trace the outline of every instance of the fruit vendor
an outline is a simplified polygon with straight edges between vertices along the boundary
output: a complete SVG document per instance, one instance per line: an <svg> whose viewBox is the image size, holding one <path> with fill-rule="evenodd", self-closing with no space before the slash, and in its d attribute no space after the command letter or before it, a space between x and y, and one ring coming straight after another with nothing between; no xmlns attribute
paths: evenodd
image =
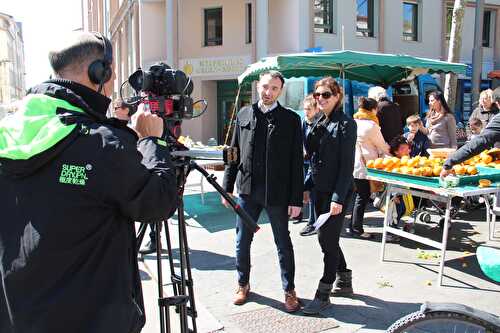
<svg viewBox="0 0 500 333"><path fill-rule="evenodd" d="M491 148L498 142L500 142L500 114L496 114L491 120L483 131L476 137L468 142L448 157L443 166L440 176L443 178L452 173L453 173L453 166L462 162L482 152L483 150ZM497 87L493 92L493 100L496 105L500 107L500 87Z"/></svg>

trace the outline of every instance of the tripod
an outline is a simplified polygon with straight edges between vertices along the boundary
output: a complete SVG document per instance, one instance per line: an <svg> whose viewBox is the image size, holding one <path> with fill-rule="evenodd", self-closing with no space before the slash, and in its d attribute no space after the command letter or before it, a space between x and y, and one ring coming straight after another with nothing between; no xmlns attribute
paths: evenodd
<svg viewBox="0 0 500 333"><path fill-rule="evenodd" d="M178 216L179 267L179 273L177 274L174 269L171 238L167 220L161 221L156 223L156 248L158 277L157 281L158 287L158 303L160 315L160 333L171 333L170 322L169 308L174 305L176 311L179 315L181 333L197 332L196 320L197 314L194 295L190 261L189 256L189 248L187 240L183 197L185 184L188 176L192 170L196 170L201 173L204 177L228 202L236 213L240 216L246 227L255 232L259 229L256 223L216 181L216 177L208 172L197 164L189 156L180 156L173 161L176 166L178 190L177 194L178 204L177 212ZM161 227L162 223L166 234L167 246L167 252L173 290L173 296L165 297L163 290L163 282L161 256ZM137 251L138 251L146 231L147 223L142 223L139 229L137 239ZM188 323L188 317L191 317L191 329Z"/></svg>

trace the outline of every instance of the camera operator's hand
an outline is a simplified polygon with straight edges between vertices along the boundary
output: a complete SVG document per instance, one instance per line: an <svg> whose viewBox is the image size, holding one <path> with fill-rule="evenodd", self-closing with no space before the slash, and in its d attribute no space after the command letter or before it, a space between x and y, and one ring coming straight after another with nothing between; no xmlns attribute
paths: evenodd
<svg viewBox="0 0 500 333"><path fill-rule="evenodd" d="M230 208L231 207L228 201L222 196L221 197L221 202L226 208ZM230 193L228 193L229 196L234 199L234 195Z"/></svg>
<svg viewBox="0 0 500 333"><path fill-rule="evenodd" d="M115 107L113 113L114 117L121 120L125 121L129 121L130 120L129 111L127 108Z"/></svg>
<svg viewBox="0 0 500 333"><path fill-rule="evenodd" d="M136 113L132 117L132 128L138 133L139 138L150 137L156 137L160 138L162 136L164 124L162 119L156 115L144 110L141 104Z"/></svg>

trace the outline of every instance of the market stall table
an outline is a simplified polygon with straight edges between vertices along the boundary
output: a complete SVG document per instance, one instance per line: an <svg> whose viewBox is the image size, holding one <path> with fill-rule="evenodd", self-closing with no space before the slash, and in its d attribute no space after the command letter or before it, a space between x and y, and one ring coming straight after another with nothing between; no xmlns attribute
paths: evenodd
<svg viewBox="0 0 500 333"><path fill-rule="evenodd" d="M192 159L200 166L205 169L214 169L224 165L223 158L223 151L209 147L204 148L192 148L187 151L172 152L172 156L184 156L188 157ZM190 182L189 185L201 186L200 187L201 202L204 204L204 176L200 173L200 181L194 183Z"/></svg>
<svg viewBox="0 0 500 333"><path fill-rule="evenodd" d="M440 287L442 284L444 265L446 258L446 254L448 235L448 228L451 222L450 214L452 197L460 197L464 198L474 196L479 196L483 197L486 205L486 217L489 228L489 240L495 230L491 230L491 206L489 202L489 196L493 194L495 195L500 193L500 182L494 182L488 187L481 188L477 186L467 185L457 187L445 188L440 187L435 184L424 181L417 181L403 178L397 179L398 175L396 174L389 176L375 170L368 169L368 179L386 183L387 196L386 197L381 256L381 261L384 261L386 240L387 233L394 234L441 250L441 255L438 279ZM410 194L417 197L424 198L444 203L446 205L443 229L442 241L438 242L418 235L395 228L390 226L392 212L388 209L390 199L392 194Z"/></svg>

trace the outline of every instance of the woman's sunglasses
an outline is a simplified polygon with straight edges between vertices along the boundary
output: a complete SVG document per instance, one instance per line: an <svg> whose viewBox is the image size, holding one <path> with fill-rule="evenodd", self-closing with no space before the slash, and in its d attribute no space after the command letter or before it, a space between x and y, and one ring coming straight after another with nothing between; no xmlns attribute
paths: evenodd
<svg viewBox="0 0 500 333"><path fill-rule="evenodd" d="M324 99L328 99L332 97L332 96L336 96L336 94L334 94L331 92L324 92L322 93L313 93L313 96L315 99L319 99L320 96L324 98Z"/></svg>

